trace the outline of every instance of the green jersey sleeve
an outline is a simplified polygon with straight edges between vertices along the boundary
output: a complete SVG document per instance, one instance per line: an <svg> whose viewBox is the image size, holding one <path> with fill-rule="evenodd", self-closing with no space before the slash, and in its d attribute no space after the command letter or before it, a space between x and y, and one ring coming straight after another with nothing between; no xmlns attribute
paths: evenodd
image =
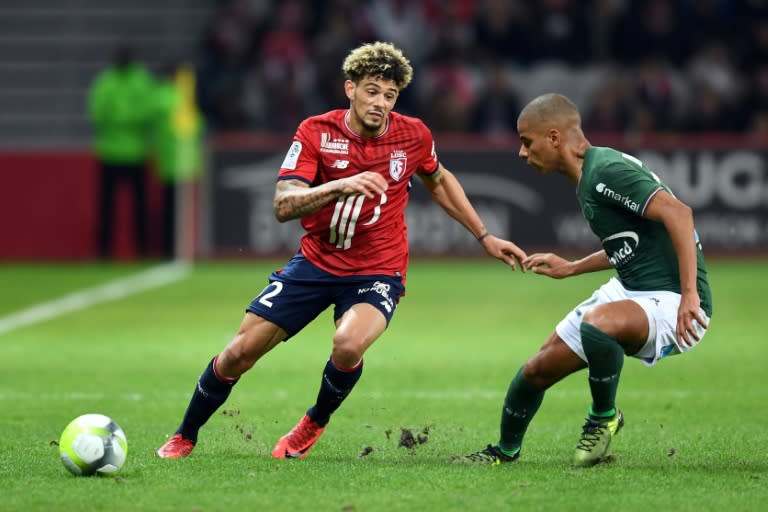
<svg viewBox="0 0 768 512"><path fill-rule="evenodd" d="M610 165L596 169L595 184L592 190L593 199L596 203L608 206L616 206L642 216L648 203L655 193L665 188L658 178L638 161L629 155L622 155L625 162L615 161Z"/></svg>

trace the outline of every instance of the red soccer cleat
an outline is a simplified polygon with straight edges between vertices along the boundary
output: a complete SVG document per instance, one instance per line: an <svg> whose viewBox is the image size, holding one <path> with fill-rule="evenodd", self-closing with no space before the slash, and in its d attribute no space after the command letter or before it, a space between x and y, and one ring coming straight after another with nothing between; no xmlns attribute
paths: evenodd
<svg viewBox="0 0 768 512"><path fill-rule="evenodd" d="M291 431L279 439L272 451L272 457L280 459L291 458L304 458L312 447L320 437L325 429L310 419L306 414Z"/></svg>
<svg viewBox="0 0 768 512"><path fill-rule="evenodd" d="M187 457L192 451L196 445L191 440L183 438L181 434L177 433L167 440L168 441L156 451L156 455L161 458L174 459Z"/></svg>

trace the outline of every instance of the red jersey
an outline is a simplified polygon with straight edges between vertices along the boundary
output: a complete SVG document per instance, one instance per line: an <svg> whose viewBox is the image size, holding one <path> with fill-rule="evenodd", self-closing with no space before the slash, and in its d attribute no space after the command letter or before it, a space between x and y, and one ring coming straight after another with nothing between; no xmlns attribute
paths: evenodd
<svg viewBox="0 0 768 512"><path fill-rule="evenodd" d="M438 162L431 133L421 120L390 111L385 132L374 138L364 138L354 133L348 125L349 110L334 110L322 115L311 117L301 123L279 172L279 179L299 179L313 186L366 171L379 173L388 181L388 190L380 197L369 199L362 195L343 196L300 220L306 233L301 240L301 251L310 262L335 276L380 274L405 276L408 260L408 245L405 212L409 196L410 180L414 173L430 175L438 169Z"/></svg>

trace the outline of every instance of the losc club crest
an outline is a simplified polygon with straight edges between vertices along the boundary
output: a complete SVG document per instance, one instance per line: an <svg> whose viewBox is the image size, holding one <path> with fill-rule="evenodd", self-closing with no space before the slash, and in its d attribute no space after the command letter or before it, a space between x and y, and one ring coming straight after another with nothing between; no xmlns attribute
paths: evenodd
<svg viewBox="0 0 768 512"><path fill-rule="evenodd" d="M391 153L390 168L390 174L395 181L399 181L405 173L406 167L407 159L406 155L404 151L398 150Z"/></svg>

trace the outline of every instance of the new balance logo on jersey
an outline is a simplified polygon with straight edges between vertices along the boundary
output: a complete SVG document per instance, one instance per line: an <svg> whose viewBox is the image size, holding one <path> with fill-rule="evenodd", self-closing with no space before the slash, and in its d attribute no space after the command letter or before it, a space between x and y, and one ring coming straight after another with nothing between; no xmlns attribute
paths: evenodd
<svg viewBox="0 0 768 512"><path fill-rule="evenodd" d="M331 168L345 169L349 166L349 161L345 160L336 160L331 166Z"/></svg>
<svg viewBox="0 0 768 512"><path fill-rule="evenodd" d="M320 147L320 151L323 152L337 154L349 154L349 139L332 139L330 134L326 132L321 133Z"/></svg>
<svg viewBox="0 0 768 512"><path fill-rule="evenodd" d="M639 204L631 199L629 196L624 196L616 192L609 188L603 183L596 184L596 191L604 196L614 200L620 203L627 208L635 212L639 211Z"/></svg>

